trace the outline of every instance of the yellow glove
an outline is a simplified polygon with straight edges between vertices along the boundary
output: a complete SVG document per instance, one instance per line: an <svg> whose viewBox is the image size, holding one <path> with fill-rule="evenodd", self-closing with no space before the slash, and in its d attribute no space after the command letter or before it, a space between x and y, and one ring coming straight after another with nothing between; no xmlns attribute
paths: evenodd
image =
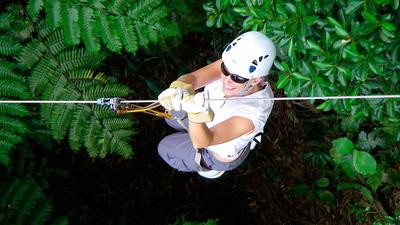
<svg viewBox="0 0 400 225"><path fill-rule="evenodd" d="M193 95L194 93L194 89L192 85L190 84L185 83L181 81L175 81L171 83L169 88L165 90L158 96L158 100L159 102L165 109L178 111L182 110L181 105L181 101L183 97L189 95Z"/></svg>
<svg viewBox="0 0 400 225"><path fill-rule="evenodd" d="M170 84L170 88L180 88L184 90L185 90L186 93L183 94L192 95L195 93L194 90L193 86L190 84L185 83L181 81L175 80L177 81L175 81Z"/></svg>
<svg viewBox="0 0 400 225"><path fill-rule="evenodd" d="M212 121L214 117L214 113L210 107L208 101L205 100L208 98L208 92L201 92L194 95L192 95L184 96L181 102L182 110L186 111L188 115L188 119L192 122L197 123L203 123Z"/></svg>

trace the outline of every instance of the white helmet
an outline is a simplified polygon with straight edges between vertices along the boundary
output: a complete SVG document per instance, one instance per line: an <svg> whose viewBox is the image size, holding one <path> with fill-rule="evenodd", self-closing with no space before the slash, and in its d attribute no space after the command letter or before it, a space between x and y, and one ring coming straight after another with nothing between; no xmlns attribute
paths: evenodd
<svg viewBox="0 0 400 225"><path fill-rule="evenodd" d="M276 49L272 41L266 36L262 32L251 31L243 34L239 36L228 45L225 49L222 54L222 60L230 73L239 75L244 78L251 79L268 75L268 73L272 65L276 55Z"/></svg>

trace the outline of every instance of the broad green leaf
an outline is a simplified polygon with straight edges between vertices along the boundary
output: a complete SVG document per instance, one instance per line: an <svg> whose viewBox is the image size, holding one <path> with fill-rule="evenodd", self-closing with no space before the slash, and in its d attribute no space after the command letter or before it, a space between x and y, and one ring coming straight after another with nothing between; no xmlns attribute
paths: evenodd
<svg viewBox="0 0 400 225"><path fill-rule="evenodd" d="M369 192L371 191L367 189L369 188L363 187L362 186L360 190L361 192L367 199L367 200L371 202L371 203L374 202L374 199L371 192Z"/></svg>
<svg viewBox="0 0 400 225"><path fill-rule="evenodd" d="M399 8L400 2L399 0L393 0L392 7L393 5L393 9L397 10Z"/></svg>
<svg viewBox="0 0 400 225"><path fill-rule="evenodd" d="M372 23L377 24L379 22L374 15L366 11L362 13L363 16L366 21Z"/></svg>
<svg viewBox="0 0 400 225"><path fill-rule="evenodd" d="M294 43L293 39L294 38L290 39L288 51L288 55L291 59L294 55Z"/></svg>
<svg viewBox="0 0 400 225"><path fill-rule="evenodd" d="M249 13L249 11L247 7L233 7L233 10L238 13L241 14L248 15Z"/></svg>
<svg viewBox="0 0 400 225"><path fill-rule="evenodd" d="M324 111L328 111L332 108L331 104L332 106L332 100L328 100L324 102L317 107L317 109Z"/></svg>
<svg viewBox="0 0 400 225"><path fill-rule="evenodd" d="M310 190L309 186L305 184L294 184L294 185L290 187L290 193L291 193L297 196L304 196L308 194Z"/></svg>
<svg viewBox="0 0 400 225"><path fill-rule="evenodd" d="M333 202L335 198L332 192L331 192L327 190L318 190L317 193L320 200L326 202Z"/></svg>
<svg viewBox="0 0 400 225"><path fill-rule="evenodd" d="M218 15L215 23L215 27L217 28L221 28L223 23L223 17L222 19L223 14L219 14L221 15Z"/></svg>
<svg viewBox="0 0 400 225"><path fill-rule="evenodd" d="M343 30L343 28L339 22L333 18L331 17L327 17L328 22L333 26L336 27L342 28Z"/></svg>
<svg viewBox="0 0 400 225"><path fill-rule="evenodd" d="M368 178L367 183L372 189L375 193L379 187L382 183L382 173L378 173Z"/></svg>
<svg viewBox="0 0 400 225"><path fill-rule="evenodd" d="M307 81L311 79L305 75L299 74L301 73L294 72L292 75L299 80L306 80Z"/></svg>
<svg viewBox="0 0 400 225"><path fill-rule="evenodd" d="M289 3L286 3L285 5L285 9L292 14L296 14L296 8L293 4Z"/></svg>
<svg viewBox="0 0 400 225"><path fill-rule="evenodd" d="M318 179L315 183L317 186L321 188L325 188L329 186L329 179L325 177L321 177L323 178Z"/></svg>
<svg viewBox="0 0 400 225"><path fill-rule="evenodd" d="M280 79L279 80L277 84L277 88L280 89L284 87L285 87L289 80L288 81L289 77L290 76L285 76L284 78Z"/></svg>
<svg viewBox="0 0 400 225"><path fill-rule="evenodd" d="M343 38L347 38L351 36L350 35L342 26L335 26L335 30L338 35Z"/></svg>
<svg viewBox="0 0 400 225"><path fill-rule="evenodd" d="M348 154L352 153L353 149L354 149L354 145L352 141L345 137L344 137L337 139L332 142L333 144L333 148L335 148L337 152L337 153L342 154Z"/></svg>
<svg viewBox="0 0 400 225"><path fill-rule="evenodd" d="M304 23L310 26L315 24L319 18L316 16L305 16L303 19Z"/></svg>
<svg viewBox="0 0 400 225"><path fill-rule="evenodd" d="M368 61L368 65L372 72L373 72L378 75L382 75L383 71L383 70L379 64L375 62L371 62L373 61L369 62Z"/></svg>
<svg viewBox="0 0 400 225"><path fill-rule="evenodd" d="M383 29L385 29L387 31L392 32L396 30L396 26L395 26L392 24L388 22L383 22L381 25Z"/></svg>
<svg viewBox="0 0 400 225"><path fill-rule="evenodd" d="M356 11L363 5L364 1L359 1L357 2L351 2L345 9L345 14L347 15L351 15Z"/></svg>
<svg viewBox="0 0 400 225"><path fill-rule="evenodd" d="M323 50L319 45L318 43L312 40L307 40L307 43L310 49L313 50L317 51L321 51Z"/></svg>
<svg viewBox="0 0 400 225"><path fill-rule="evenodd" d="M333 67L331 64L323 62L318 62L314 61L312 62L316 67L318 69L323 70L327 70Z"/></svg>
<svg viewBox="0 0 400 225"><path fill-rule="evenodd" d="M208 17L207 21L206 23L207 27L213 27L215 23L216 19L217 16L214 14L209 16Z"/></svg>
<svg viewBox="0 0 400 225"><path fill-rule="evenodd" d="M353 164L353 155L351 154L347 154L349 155L344 156L340 164L342 168L348 177L353 180L355 179L356 173L357 172Z"/></svg>
<svg viewBox="0 0 400 225"><path fill-rule="evenodd" d="M364 151L362 151L354 150L353 155L353 161L354 167L358 173L362 174L363 175L372 175L376 173L377 165L375 159L368 153Z"/></svg>

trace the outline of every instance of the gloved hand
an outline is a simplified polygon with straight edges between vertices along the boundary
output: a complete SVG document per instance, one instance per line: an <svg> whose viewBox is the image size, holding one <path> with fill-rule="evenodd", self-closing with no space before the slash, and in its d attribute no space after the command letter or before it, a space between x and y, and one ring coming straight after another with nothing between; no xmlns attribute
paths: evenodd
<svg viewBox="0 0 400 225"><path fill-rule="evenodd" d="M194 89L192 85L179 81L175 81L171 83L169 88L165 90L158 96L158 100L161 105L166 109L169 110L173 110L171 109L178 111L182 110L181 107L181 101L184 96L190 95L194 94Z"/></svg>
<svg viewBox="0 0 400 225"><path fill-rule="evenodd" d="M184 96L181 102L182 106L182 110L186 111L188 115L188 119L192 122L197 123L203 123L212 121L214 117L214 113L210 107L208 101L205 100L208 99L208 93L206 90L205 92L201 92L194 95L192 95Z"/></svg>

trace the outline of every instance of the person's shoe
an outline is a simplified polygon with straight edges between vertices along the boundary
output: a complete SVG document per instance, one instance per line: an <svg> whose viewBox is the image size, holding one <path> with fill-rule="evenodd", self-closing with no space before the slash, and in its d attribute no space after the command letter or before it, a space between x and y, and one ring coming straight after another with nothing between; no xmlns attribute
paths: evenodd
<svg viewBox="0 0 400 225"><path fill-rule="evenodd" d="M198 171L198 174L203 177L210 179L214 179L219 177L223 175L225 171L218 171L214 170L210 170L208 171Z"/></svg>

